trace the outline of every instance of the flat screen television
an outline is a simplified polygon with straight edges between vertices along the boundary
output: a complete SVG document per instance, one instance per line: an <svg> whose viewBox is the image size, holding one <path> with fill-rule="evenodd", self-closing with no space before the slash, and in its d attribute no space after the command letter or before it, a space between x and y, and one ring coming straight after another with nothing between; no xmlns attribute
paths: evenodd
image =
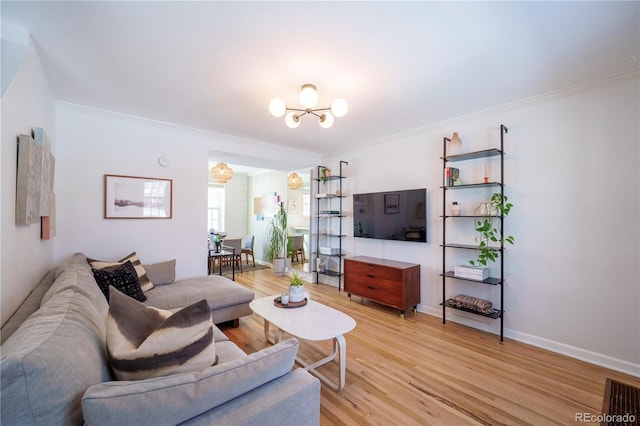
<svg viewBox="0 0 640 426"><path fill-rule="evenodd" d="M426 188L417 189L381 192L353 194L354 237L388 240L419 242L427 243L426 204Z"/></svg>

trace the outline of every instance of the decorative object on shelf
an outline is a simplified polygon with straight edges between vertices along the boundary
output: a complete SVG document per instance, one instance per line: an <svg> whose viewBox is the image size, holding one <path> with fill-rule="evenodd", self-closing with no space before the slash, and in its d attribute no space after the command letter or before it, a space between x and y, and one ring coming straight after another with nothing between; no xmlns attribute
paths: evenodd
<svg viewBox="0 0 640 426"><path fill-rule="evenodd" d="M460 216L461 214L461 206L457 201L453 201L452 203L451 210L452 216Z"/></svg>
<svg viewBox="0 0 640 426"><path fill-rule="evenodd" d="M462 153L462 141L459 136L458 132L454 132L449 142L449 146L447 151L447 155L457 155Z"/></svg>
<svg viewBox="0 0 640 426"><path fill-rule="evenodd" d="M485 184L489 183L488 170L488 166L486 162L484 164L484 174L483 181Z"/></svg>
<svg viewBox="0 0 640 426"><path fill-rule="evenodd" d="M227 183L233 176L233 170L225 163L221 162L215 166L210 169L210 174L213 179L218 183Z"/></svg>
<svg viewBox="0 0 640 426"><path fill-rule="evenodd" d="M289 294L287 293L283 294L282 294L280 298L280 303L284 305L287 305L289 302Z"/></svg>
<svg viewBox="0 0 640 426"><path fill-rule="evenodd" d="M320 126L324 128L328 128L332 126L334 121L334 117L342 117L348 112L348 106L346 101L340 98L336 99L332 102L330 107L319 108L315 108L318 102L318 93L315 85L311 84L303 84L299 96L300 102L304 108L297 108L287 107L285 101L277 97L271 101L268 108L273 116L280 117L286 114L285 119L285 124L291 128L297 128L300 123L300 118L305 115L313 115L318 117Z"/></svg>
<svg viewBox="0 0 640 426"><path fill-rule="evenodd" d="M267 238L268 242L266 252L266 258L272 262L274 274L277 276L283 276L285 268L285 260L287 256L288 237L287 232L287 213L284 208L283 203L279 203L279 208L276 214L267 226Z"/></svg>
<svg viewBox="0 0 640 426"><path fill-rule="evenodd" d="M304 284L301 278L297 273L298 272L293 272L290 283L289 290L289 301L292 303L300 302L304 300L305 297L304 292Z"/></svg>
<svg viewBox="0 0 640 426"><path fill-rule="evenodd" d="M327 182L328 179L331 175L331 169L327 167L323 166L322 166L320 170L320 179L323 184Z"/></svg>
<svg viewBox="0 0 640 426"><path fill-rule="evenodd" d="M288 187L293 190L297 190L298 189L302 186L303 182L302 178L296 173L294 172L290 174L289 173L287 180Z"/></svg>
<svg viewBox="0 0 640 426"><path fill-rule="evenodd" d="M492 302L482 299L461 294L447 300L446 304L453 307L471 310L486 315L490 315L494 313Z"/></svg>
<svg viewBox="0 0 640 426"><path fill-rule="evenodd" d="M508 201L508 197L499 193L494 193L489 201L481 203L477 208L475 214L477 216L482 216L482 220L476 222L475 230L480 234L476 237L479 253L477 259L469 261L469 264L473 266L481 265L486 266L488 261L495 262L499 256L499 249L489 245L496 242L502 248L505 242L510 244L514 244L514 236L502 236L502 227L494 227L494 220L508 215L513 204Z"/></svg>

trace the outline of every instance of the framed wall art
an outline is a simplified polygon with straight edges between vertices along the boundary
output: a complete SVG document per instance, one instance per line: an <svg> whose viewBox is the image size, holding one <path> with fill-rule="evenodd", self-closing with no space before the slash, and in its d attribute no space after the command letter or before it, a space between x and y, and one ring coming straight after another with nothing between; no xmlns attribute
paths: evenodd
<svg viewBox="0 0 640 426"><path fill-rule="evenodd" d="M112 175L104 175L104 218L109 219L163 219L172 218L172 179Z"/></svg>

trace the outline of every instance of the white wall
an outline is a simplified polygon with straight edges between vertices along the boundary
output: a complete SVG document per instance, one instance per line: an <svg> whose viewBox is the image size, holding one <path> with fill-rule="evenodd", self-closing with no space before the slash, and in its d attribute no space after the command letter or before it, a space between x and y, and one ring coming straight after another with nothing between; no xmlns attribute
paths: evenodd
<svg viewBox="0 0 640 426"><path fill-rule="evenodd" d="M244 237L247 233L247 218L249 214L248 187L249 183L249 177L245 174L234 174L233 178L225 184L225 231L228 236Z"/></svg>
<svg viewBox="0 0 640 426"><path fill-rule="evenodd" d="M246 152L249 141L227 136L62 103L58 103L58 146L57 169L58 234L55 247L55 263L78 251L90 257L102 259L116 259L136 250L144 264L177 258L177 279L206 274L208 155L209 151ZM103 174L114 174L168 178L173 179L173 219L103 219ZM297 150L289 152L280 147L273 147L257 141L251 151L264 157L276 155L305 158L305 152ZM172 164L168 167L161 167L157 160L160 155L166 155ZM271 186L271 191L280 189Z"/></svg>
<svg viewBox="0 0 640 426"><path fill-rule="evenodd" d="M441 317L442 286L441 273L442 209L442 139L458 130L466 150L499 147L499 125L504 124L510 129L505 140L505 193L515 205L505 223L507 233L515 236L516 244L505 253L505 333L508 337L640 376L640 269L640 230L639 127L639 78L637 73L466 116L388 139L363 151L346 152L325 160L335 162L339 159L350 161L345 182L350 188L346 194L423 187L428 188L428 244L419 244L346 238L347 251L354 255L367 255L421 264L421 311ZM499 322L449 311L446 318L498 333ZM448 297L458 292L494 298L496 289L451 282L447 289ZM484 163L479 163L471 170L463 171L463 181L481 181ZM476 192L466 193L454 191L468 209L481 200ZM353 236L352 220L345 228ZM490 175L498 172L494 165L490 165ZM352 209L352 199L347 199L347 209ZM460 255L456 262L469 260Z"/></svg>
<svg viewBox="0 0 640 426"><path fill-rule="evenodd" d="M42 127L50 139L55 157L56 141L55 114L54 100L39 58L35 50L31 49L22 68L18 71L14 80L8 86L1 99L1 189L2 204L1 219L1 304L0 308L2 325L8 320L14 311L53 264L54 239L45 241L40 239L40 224L15 225L15 216L17 147L16 143L18 134L30 134L32 127ZM7 52L3 51L3 74L5 57Z"/></svg>
<svg viewBox="0 0 640 426"><path fill-rule="evenodd" d="M285 209L287 205L287 177L288 175L286 171L273 171L255 176L249 177L249 197L251 205L248 216L248 225L249 233L255 236L254 246L255 260L264 263L271 263L266 258L266 245L267 247L266 232L267 225L272 219L272 217L265 217L264 220L257 220L255 214L253 214L253 198L260 197L267 193L271 193L276 192L280 197L281 202L285 202Z"/></svg>

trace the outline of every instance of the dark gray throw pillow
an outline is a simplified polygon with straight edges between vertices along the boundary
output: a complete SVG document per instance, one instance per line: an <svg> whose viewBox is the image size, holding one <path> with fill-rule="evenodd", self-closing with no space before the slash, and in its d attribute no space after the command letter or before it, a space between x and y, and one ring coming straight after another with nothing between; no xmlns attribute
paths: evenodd
<svg viewBox="0 0 640 426"><path fill-rule="evenodd" d="M146 297L141 288L139 279L134 266L129 260L121 265L112 268L96 269L92 269L94 277L99 287L109 302L109 286L112 286L122 293L132 298L141 302L145 301Z"/></svg>

